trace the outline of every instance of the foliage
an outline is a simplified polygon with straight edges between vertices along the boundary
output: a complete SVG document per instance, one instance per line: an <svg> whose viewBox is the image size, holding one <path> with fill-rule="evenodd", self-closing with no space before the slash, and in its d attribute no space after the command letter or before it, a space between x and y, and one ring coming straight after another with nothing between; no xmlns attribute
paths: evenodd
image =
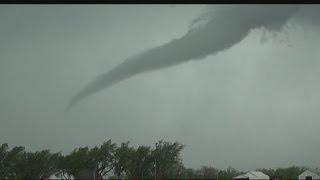
<svg viewBox="0 0 320 180"><path fill-rule="evenodd" d="M127 162L128 163L125 169L125 171L128 177L131 178L137 178L142 179L145 177L150 177L153 165L153 160L151 156L151 151L150 147L144 146L140 146L136 149L133 149L128 156L129 158Z"/></svg>
<svg viewBox="0 0 320 180"><path fill-rule="evenodd" d="M53 172L56 170L56 164L59 153L52 153L51 154L49 150L45 150L33 152L25 152L24 147L18 146L20 147L15 147L10 150L9 151L8 144L2 144L0 148L0 179L4 179L7 178L12 179L16 178L21 179L28 179L45 178L49 176Z"/></svg>
<svg viewBox="0 0 320 180"><path fill-rule="evenodd" d="M155 144L155 148L152 152L152 157L154 158L156 171L155 170L156 175L155 175L157 179L160 178L169 178L170 176L170 170L176 168L177 164L181 163L180 154L180 153L184 147L183 145L178 142L176 142L172 143L161 140Z"/></svg>
<svg viewBox="0 0 320 180"><path fill-rule="evenodd" d="M275 169L256 169L266 174L272 178L274 177L278 177L282 179L296 179L298 176L308 168L304 167L290 166L292 167L284 168L278 168L274 170Z"/></svg>
<svg viewBox="0 0 320 180"><path fill-rule="evenodd" d="M49 150L42 150L44 151L30 152L25 152L21 153L19 158L14 166L15 171L18 179L28 179L45 178L47 177L56 170L56 162L58 155L59 157L58 153L51 154Z"/></svg>
<svg viewBox="0 0 320 180"><path fill-rule="evenodd" d="M125 142L127 143L122 143L121 146L116 149L115 154L115 160L114 171L115 175L119 178L129 173L128 170L129 169L131 164L130 159L132 158L134 151L135 151L133 147L129 147L129 142Z"/></svg>
<svg viewBox="0 0 320 180"><path fill-rule="evenodd" d="M223 170L219 171L218 175L219 179L231 179L236 176L244 173L239 171L238 171L235 169L229 166L226 170Z"/></svg>
<svg viewBox="0 0 320 180"><path fill-rule="evenodd" d="M99 147L95 146L95 147L91 149L88 147L82 147L75 149L68 155L59 158L58 168L59 168L64 176L68 174L72 174L76 178L93 178L97 179L101 179L109 172L114 168L115 160L114 154L116 149L116 144L114 144L109 140L105 142Z"/></svg>
<svg viewBox="0 0 320 180"><path fill-rule="evenodd" d="M93 160L95 165L94 170L95 175L95 179L99 179L102 178L114 168L115 164L115 156L114 156L116 149L116 144L114 144L110 141L112 140L109 140L105 142L99 147L94 147L90 152L90 156Z"/></svg>
<svg viewBox="0 0 320 180"><path fill-rule="evenodd" d="M150 178L165 179L171 178L178 179L231 179L236 176L243 173L231 167L224 170L220 170L210 166L203 166L199 169L185 168L180 157L181 152L184 147L181 143L177 142L172 143L161 140L155 143L154 147L146 146L138 146L137 148L129 146L129 142L123 143L118 147L108 139L102 145L91 148L87 147L82 147L76 148L66 156L59 153L52 153L48 150L37 151L33 152L26 152L24 147L19 146L9 149L8 144L1 144L0 149L0 179L32 179L47 178L52 174L59 174L68 179L73 176L78 179L100 179L105 178L107 174L111 175L115 179L123 178L138 179L152 179ZM292 166L287 168L267 169L257 169L273 178L277 177L283 179L296 179L296 177L308 168L303 167Z"/></svg>

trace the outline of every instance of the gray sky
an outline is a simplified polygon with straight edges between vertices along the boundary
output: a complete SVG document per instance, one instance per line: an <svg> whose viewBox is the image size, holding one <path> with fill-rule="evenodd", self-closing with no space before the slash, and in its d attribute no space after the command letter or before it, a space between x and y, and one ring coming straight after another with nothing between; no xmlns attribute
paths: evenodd
<svg viewBox="0 0 320 180"><path fill-rule="evenodd" d="M188 32L191 22L202 14L206 7L202 5L86 5L71 6L63 5L0 5L0 131L1 143L7 142L11 146L22 145L31 150L48 148L54 151L68 152L78 146L94 145L102 143L107 137L118 143L130 140L133 145L141 144L150 145L159 140L178 141L186 145L183 154L184 164L188 167L198 167L202 165L212 165L222 169L230 165L241 170L246 170L264 167L269 168L299 165L314 167L320 166L318 137L320 97L320 86L318 82L320 62L319 57L320 34L318 24L312 21L289 21L284 30L276 33L261 29L255 29L239 43L226 50L195 61L191 61L171 67L138 75L103 90L85 99L72 109L65 118L64 109L71 98L97 76L114 68L127 58L180 37Z"/></svg>

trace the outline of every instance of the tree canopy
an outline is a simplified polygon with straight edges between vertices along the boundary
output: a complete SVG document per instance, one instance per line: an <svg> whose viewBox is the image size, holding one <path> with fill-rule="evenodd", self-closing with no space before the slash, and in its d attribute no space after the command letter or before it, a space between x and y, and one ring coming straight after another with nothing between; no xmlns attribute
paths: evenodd
<svg viewBox="0 0 320 180"><path fill-rule="evenodd" d="M245 172L239 171L231 167L221 170L211 166L203 166L197 169L189 168L185 167L181 158L181 152L185 146L178 142L169 142L161 140L157 142L152 146L141 145L137 147L131 146L129 142L121 143L119 147L109 139L103 142L101 145L92 147L85 146L76 148L68 154L64 155L60 152L53 153L49 150L44 150L32 152L26 151L24 147L20 146L14 147L10 149L7 143L1 144L0 149L0 179L40 179L47 178L53 174L58 174L67 179L73 177L77 179L102 179L108 176L112 178L149 179L153 178L160 179L166 179L170 178L179 179L230 179ZM296 179L298 175L308 168L292 166L287 168L267 169L263 168L258 170L268 175L272 178L277 177L283 179Z"/></svg>

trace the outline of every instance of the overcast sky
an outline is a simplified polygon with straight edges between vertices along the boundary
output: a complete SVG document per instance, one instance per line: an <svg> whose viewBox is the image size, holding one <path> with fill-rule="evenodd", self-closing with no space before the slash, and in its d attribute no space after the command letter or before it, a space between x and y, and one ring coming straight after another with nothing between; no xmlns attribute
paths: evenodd
<svg viewBox="0 0 320 180"><path fill-rule="evenodd" d="M196 61L191 61L167 68L140 74L120 82L89 97L82 101L65 116L64 111L71 98L97 76L109 71L131 56L181 37L187 33L193 20L200 16L207 7L202 5L51 5L0 5L0 143L9 143L10 147L21 145L30 150L50 149L67 153L76 147L101 144L106 138L118 143L129 141L134 145L153 145L157 140L178 141L185 145L182 155L185 166L196 168L202 165L209 165L222 168L229 166L242 170L283 167L294 165L301 166L320 167L319 149L320 105L320 87L319 83L320 71L320 28L311 22L297 23L288 23L282 32L270 32L263 29L254 29L242 40L227 50L208 56ZM213 5L213 9L221 6Z"/></svg>

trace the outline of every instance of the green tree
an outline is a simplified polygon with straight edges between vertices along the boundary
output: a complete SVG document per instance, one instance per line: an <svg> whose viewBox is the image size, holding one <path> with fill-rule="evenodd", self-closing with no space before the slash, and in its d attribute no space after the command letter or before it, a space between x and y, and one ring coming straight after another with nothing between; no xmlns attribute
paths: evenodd
<svg viewBox="0 0 320 180"><path fill-rule="evenodd" d="M129 165L128 172L129 178L137 178L142 179L145 177L150 177L153 165L153 159L151 155L151 148L146 146L139 146L131 155L129 162L130 162L130 167Z"/></svg>
<svg viewBox="0 0 320 180"><path fill-rule="evenodd" d="M196 178L196 171L194 169L190 168L184 168L180 177L183 178L188 179L192 179Z"/></svg>
<svg viewBox="0 0 320 180"><path fill-rule="evenodd" d="M105 142L99 147L94 147L90 152L90 156L93 160L95 165L94 169L95 179L101 179L108 173L112 170L114 169L115 163L115 158L116 144L112 143L111 140L109 140Z"/></svg>
<svg viewBox="0 0 320 180"><path fill-rule="evenodd" d="M52 160L50 158L50 151L46 150L39 152L33 153L29 152L25 152L25 148L21 146L13 147L10 151L8 145L9 144L2 144L0 148L0 178L3 179L7 178L11 179L22 178L38 178L43 175L44 175L55 166L51 164Z"/></svg>
<svg viewBox="0 0 320 180"><path fill-rule="evenodd" d="M8 155L8 145L9 144L5 143L0 146L0 179L5 179L6 177L9 178L10 170L9 166L8 165L8 159L7 161Z"/></svg>
<svg viewBox="0 0 320 180"><path fill-rule="evenodd" d="M236 176L244 173L236 170L236 169L231 167L230 165L226 170L220 170L218 174L218 178L221 179L231 179Z"/></svg>
<svg viewBox="0 0 320 180"><path fill-rule="evenodd" d="M75 149L69 154L63 157L60 157L59 162L58 168L65 174L70 174L74 176L76 178L92 178L93 176L93 171L95 167L95 165L94 161L90 156L90 149L87 147L81 147Z"/></svg>
<svg viewBox="0 0 320 180"><path fill-rule="evenodd" d="M155 148L152 152L152 156L154 160L155 166L155 175L157 178L170 178L170 169L174 169L177 165L181 163L181 161L180 154L184 147L183 145L178 142L171 143L169 142L164 142L162 139L155 144Z"/></svg>
<svg viewBox="0 0 320 180"><path fill-rule="evenodd" d="M153 165L153 159L151 155L151 148L147 146L140 146L136 149L132 147L129 147L129 142L125 143L122 143L120 147L116 150L116 158L115 173L118 177L119 178L123 175L124 175L128 178L133 178L137 179L150 178Z"/></svg>
<svg viewBox="0 0 320 180"><path fill-rule="evenodd" d="M115 154L115 161L114 172L117 177L120 178L123 176L127 176L128 172L128 169L130 169L130 164L131 158L135 152L135 150L133 147L129 147L129 142L125 142L127 143L123 143L116 149Z"/></svg>
<svg viewBox="0 0 320 180"><path fill-rule="evenodd" d="M165 177L167 178L174 179L178 179L186 176L184 176L185 174L185 170L184 166L182 162L182 160L180 160L176 162L177 163L172 164L171 168L167 170L166 175Z"/></svg>
<svg viewBox="0 0 320 180"><path fill-rule="evenodd" d="M16 178L21 179L29 179L46 178L52 173L56 171L56 162L59 155L59 153L55 153L53 154L48 150L37 151L33 153L34 152L22 152L21 149L13 148L12 153L13 154L15 154L11 160L13 164L12 166L16 175Z"/></svg>
<svg viewBox="0 0 320 180"><path fill-rule="evenodd" d="M72 175L76 178L80 178L101 179L109 172L114 168L115 162L115 156L114 156L116 148L116 144L114 144L109 140L105 142L99 147L97 146L91 149L88 147L81 147L72 151L70 154L59 158L58 167L61 171L62 175L68 175L66 174Z"/></svg>
<svg viewBox="0 0 320 180"><path fill-rule="evenodd" d="M275 174L274 175L281 178L282 179L297 179L298 175L299 175L308 168L303 167L291 166L292 167L284 168L278 168L275 170Z"/></svg>
<svg viewBox="0 0 320 180"><path fill-rule="evenodd" d="M20 172L17 169L18 166L21 161L21 156L22 158L25 152L25 148L21 146L16 146L18 147L13 147L8 153L5 161L6 163L6 167L8 168L9 172L7 175L10 179L12 178L16 178L18 177Z"/></svg>

